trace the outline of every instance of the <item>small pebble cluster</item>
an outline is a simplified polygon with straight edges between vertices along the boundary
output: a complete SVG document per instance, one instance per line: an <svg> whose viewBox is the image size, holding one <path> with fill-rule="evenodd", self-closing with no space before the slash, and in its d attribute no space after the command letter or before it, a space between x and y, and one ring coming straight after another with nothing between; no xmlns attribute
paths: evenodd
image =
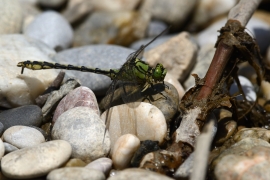
<svg viewBox="0 0 270 180"><path fill-rule="evenodd" d="M218 31L226 22L226 14L239 1L235 0L190 1L168 0L93 0L89 1L71 0L0 0L0 80L0 179L44 179L53 180L94 179L98 180L141 179L169 180L175 178L188 178L192 170L193 156L191 155L182 166L175 170L175 174L165 175L143 169L141 163L143 158L152 156L151 152L161 150L169 141L170 131L175 127L170 127L178 118L180 101L186 91L195 85L194 78L189 74L196 74L201 78L205 76L214 54ZM38 106L35 99L45 92L60 72L54 69L34 71L27 69L21 75L21 69L16 66L18 62L29 60L34 61L44 61L105 69L119 69L126 61L129 55L150 41L168 27L172 25L171 30L174 34L165 34L146 47L143 58L152 67L161 62L168 71L165 80L165 90L150 97L140 99L141 103L121 104L112 107L109 112L110 121L106 122L108 113L101 108L100 97L105 96L111 81L108 77L92 73L68 71L61 87L49 93L46 103ZM215 138L216 148L210 152L208 179L270 179L270 157L270 132L267 127L252 127L239 126L237 121L229 109L219 109L214 112L218 120L216 126L217 130ZM239 67L239 78L248 102L258 102L264 109L261 113L270 113L270 83L262 81L260 93L256 89L256 72L245 63ZM270 64L270 13L258 10L248 23L247 28L256 40L263 56ZM235 81L229 90L232 96L239 92ZM121 95L115 92L115 98L121 99ZM238 95L236 100L243 100L243 95ZM182 29L197 32L192 34Z"/></svg>

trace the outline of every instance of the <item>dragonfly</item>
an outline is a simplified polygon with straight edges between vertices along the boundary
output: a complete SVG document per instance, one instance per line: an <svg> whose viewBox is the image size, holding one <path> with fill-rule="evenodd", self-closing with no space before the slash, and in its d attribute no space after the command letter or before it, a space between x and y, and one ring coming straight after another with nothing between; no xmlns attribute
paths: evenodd
<svg viewBox="0 0 270 180"><path fill-rule="evenodd" d="M16 65L22 68L21 73L22 75L25 68L33 70L52 69L60 69L73 70L92 73L101 74L107 76L111 78L112 82L107 93L108 96L106 101L109 101L108 109L105 121L106 127L107 125L108 117L110 105L113 99L115 89L119 85L118 81L126 83L121 83L119 84L132 83L137 84L141 90L141 93L145 91L149 88L154 86L154 84L160 83L164 83L164 79L166 75L167 70L162 64L158 63L153 68L146 62L142 60L142 55L145 48L163 34L168 29L166 29L157 36L145 45L143 45L136 51L132 53L127 57L127 61L124 63L120 69L114 69L104 70L102 69L83 66L77 66L69 64L62 64L43 61L33 61L29 60L20 62ZM123 88L125 93L125 88ZM124 101L125 102L124 98L122 98Z"/></svg>

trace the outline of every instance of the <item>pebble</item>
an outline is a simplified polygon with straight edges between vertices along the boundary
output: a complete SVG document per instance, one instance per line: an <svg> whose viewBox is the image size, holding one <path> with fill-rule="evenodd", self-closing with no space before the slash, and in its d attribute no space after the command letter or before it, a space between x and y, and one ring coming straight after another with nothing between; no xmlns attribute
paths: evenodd
<svg viewBox="0 0 270 180"><path fill-rule="evenodd" d="M59 63L70 64L74 64L80 66L81 65L95 68L106 69L115 69L119 68L126 62L126 58L134 51L123 47L112 45L89 45L91 46L86 46L78 48L74 48L67 50L61 52L54 56L54 60ZM75 77L80 81L81 85L91 88L96 95L105 95L106 92L111 82L110 78L103 75L92 73L81 72L75 71L66 71L66 74L70 77Z"/></svg>
<svg viewBox="0 0 270 180"><path fill-rule="evenodd" d="M60 102L55 110L52 122L55 123L55 122L60 115L64 112L75 107L82 106L88 107L92 109L96 112L97 115L100 115L98 104L96 99L95 95L92 90L86 87L82 86L80 86L67 94Z"/></svg>
<svg viewBox="0 0 270 180"><path fill-rule="evenodd" d="M254 101L252 102L256 101L257 96L253 85L252 84L248 79L243 76L238 76L239 80L247 100L250 101ZM231 85L230 92L231 95L236 95L236 93L240 93L237 86L236 82L234 81L235 82ZM243 95L240 95L235 98L238 100L244 100Z"/></svg>
<svg viewBox="0 0 270 180"><path fill-rule="evenodd" d="M24 34L28 36L39 40L46 44L51 48L56 50L57 51L65 49L69 47L72 41L73 37L73 31L71 26L62 16L62 15L56 12L52 11L48 11L41 14L35 18L33 22L26 27Z"/></svg>
<svg viewBox="0 0 270 180"><path fill-rule="evenodd" d="M130 168L119 172L115 175L107 179L110 180L139 180L137 179L144 180L173 180L173 179L167 176L157 173L147 170L136 168Z"/></svg>
<svg viewBox="0 0 270 180"><path fill-rule="evenodd" d="M193 67L195 62L196 62L197 46L191 40L190 34L186 32L182 32L172 38L165 43L162 44L155 48L148 51L144 54L144 57L151 66L153 66L158 63L160 63L169 71L171 75L175 77L181 82L185 79ZM178 50L181 49L181 51Z"/></svg>
<svg viewBox="0 0 270 180"><path fill-rule="evenodd" d="M62 166L65 167L85 167L86 165L86 163L80 159L77 158L73 158L71 159Z"/></svg>
<svg viewBox="0 0 270 180"><path fill-rule="evenodd" d="M0 36L0 45L1 49L0 58L0 77L6 77L0 82L1 90L1 96L0 101L1 107L10 108L17 107L30 104L34 104L34 100L38 95L42 94L45 90L55 78L57 75L56 70L35 71L27 69L24 69L24 74L21 74L21 68L17 67L17 63L26 60L32 60L53 61L48 57L55 54L55 51L51 49L46 45L39 41L23 35L15 34L10 35L4 35Z"/></svg>
<svg viewBox="0 0 270 180"><path fill-rule="evenodd" d="M247 180L262 179L268 179L270 178L270 174L269 170L270 166L270 156L269 158L270 149L269 147L261 146L256 146L252 148L251 149L244 152L240 155L231 154L224 157L223 157L217 165L214 172L216 178L219 179L226 179L230 180L243 179Z"/></svg>
<svg viewBox="0 0 270 180"><path fill-rule="evenodd" d="M0 34L15 34L20 32L22 27L23 15L23 10L20 4L21 2L17 0L12 1L6 0L0 0L1 13L0 20Z"/></svg>
<svg viewBox="0 0 270 180"><path fill-rule="evenodd" d="M160 110L154 106L148 103L141 102L137 107L133 107L126 104L112 107L110 111L109 120L110 123L108 127L110 136L111 143L111 147L115 147L114 146L116 142L119 137L125 134L133 134L137 136L141 141L148 140L158 141L159 144L163 143L166 137L167 133L167 125L164 116ZM106 115L106 111L102 114L101 118L105 121Z"/></svg>
<svg viewBox="0 0 270 180"><path fill-rule="evenodd" d="M97 9L105 11L115 11L128 10L132 10L136 8L139 5L140 1L141 0L114 0L113 2L109 0L104 0L102 1L96 0L94 1L93 2L93 6Z"/></svg>
<svg viewBox="0 0 270 180"><path fill-rule="evenodd" d="M4 132L3 137L4 141L11 144L11 145L15 146L20 149L34 146L42 143L45 142L45 139L41 132L31 127L23 126L13 126L9 128Z"/></svg>
<svg viewBox="0 0 270 180"><path fill-rule="evenodd" d="M115 44L125 46L127 46L139 39L143 38L149 22L150 18L148 14L137 11L111 11L107 12L103 11L93 12L74 32L74 37L73 46L81 46L91 44Z"/></svg>
<svg viewBox="0 0 270 180"><path fill-rule="evenodd" d="M168 1L158 0L153 1L149 0L147 0L142 3L142 7L139 10L147 12L151 14L152 19L162 20L168 24L172 25L172 28L178 28L185 22L187 17L192 11L195 7L197 1L196 0L184 1L172 0Z"/></svg>
<svg viewBox="0 0 270 180"><path fill-rule="evenodd" d="M87 165L86 164L85 168L94 169L102 172L106 175L108 175L110 171L112 168L112 160L109 158L104 157L93 161Z"/></svg>
<svg viewBox="0 0 270 180"><path fill-rule="evenodd" d="M151 20L148 26L146 34L147 37L153 37L151 38L158 36L161 32L167 28L168 28L166 24L162 21L156 20Z"/></svg>
<svg viewBox="0 0 270 180"><path fill-rule="evenodd" d="M54 112L56 107L61 99L65 96L71 91L75 89L76 87L80 86L79 82L74 79L68 79L60 88L59 90L56 90L51 93L50 94L47 99L45 104L43 105L42 109L43 119L43 123L46 123L51 121L51 117L53 112Z"/></svg>
<svg viewBox="0 0 270 180"><path fill-rule="evenodd" d="M131 159L135 152L138 148L140 145L140 141L135 135L131 134L125 134L118 138L114 145L112 155L112 159L114 167L114 168L119 169L124 169L128 167L129 167Z"/></svg>
<svg viewBox="0 0 270 180"><path fill-rule="evenodd" d="M52 171L47 175L46 179L49 180L75 180L73 179L82 180L92 179L95 180L104 180L106 179L104 174L101 172L97 170L85 168L77 167L66 167L64 168L56 169Z"/></svg>
<svg viewBox="0 0 270 180"><path fill-rule="evenodd" d="M5 154L7 154L14 151L19 150L18 148L8 143L4 142L5 150Z"/></svg>
<svg viewBox="0 0 270 180"><path fill-rule="evenodd" d="M183 86L180 84L178 80L169 73L167 73L165 78L164 81L168 82L170 84L174 87L176 88L178 95L179 99L178 97L178 101L180 104L180 101L184 95L185 94L185 90Z"/></svg>
<svg viewBox="0 0 270 180"><path fill-rule="evenodd" d="M250 33L251 34L252 34L259 46L262 54L265 53L270 41L270 25L263 21L255 17L252 17L248 23L246 27ZM200 47L202 47L206 44L211 44L214 46L215 43L219 34L218 30L226 24L227 18L223 18L218 21L214 23L210 26L208 27L204 30L197 34L197 41Z"/></svg>
<svg viewBox="0 0 270 180"><path fill-rule="evenodd" d="M35 105L25 105L27 106L23 106L8 110L4 111L1 113L0 114L0 121L4 126L4 130L5 130L13 126L19 125L28 126L35 126L39 127L41 125L42 121L42 113L40 107L39 107Z"/></svg>
<svg viewBox="0 0 270 180"><path fill-rule="evenodd" d="M5 147L3 142L1 138L0 139L0 160L4 155L5 151Z"/></svg>
<svg viewBox="0 0 270 180"><path fill-rule="evenodd" d="M201 78L203 78L205 76L208 69L211 63L213 57L216 50L213 45L214 44L206 44L202 47L201 47L198 53L197 58L197 62L194 67L190 74L196 74ZM189 89L195 85L195 80L193 76L189 75L185 81L184 83L184 87L187 89Z"/></svg>
<svg viewBox="0 0 270 180"><path fill-rule="evenodd" d="M95 111L87 107L76 107L63 113L58 119L55 123L52 130L52 139L60 139L68 141L72 147L72 158L79 158L85 162L89 162L99 158L105 156L109 153L110 147L110 141L108 133L104 134L105 128L105 124L96 113Z"/></svg>
<svg viewBox="0 0 270 180"><path fill-rule="evenodd" d="M197 3L196 8L193 15L192 21L191 23L195 26L200 26L204 25L210 21L214 18L220 15L228 13L231 8L234 7L237 2L236 0L229 0L225 1L219 0L212 0L210 1L206 0L202 0Z"/></svg>
<svg viewBox="0 0 270 180"><path fill-rule="evenodd" d="M270 100L270 83L266 81L263 80L261 84L261 88L263 95L266 100Z"/></svg>
<svg viewBox="0 0 270 180"><path fill-rule="evenodd" d="M1 161L1 169L3 174L7 177L17 179L17 178L24 179L28 179L36 177L40 177L50 172L50 171L59 167L65 162L67 161L71 154L72 148L68 142L61 140L54 140L56 141L51 141L43 143L33 147L21 149L10 153L4 156Z"/></svg>

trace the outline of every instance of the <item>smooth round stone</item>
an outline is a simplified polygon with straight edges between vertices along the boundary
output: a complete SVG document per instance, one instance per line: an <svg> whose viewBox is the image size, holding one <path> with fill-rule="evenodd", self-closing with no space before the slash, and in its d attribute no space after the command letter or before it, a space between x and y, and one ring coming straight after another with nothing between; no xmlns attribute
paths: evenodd
<svg viewBox="0 0 270 180"><path fill-rule="evenodd" d="M140 145L140 141L135 135L129 134L125 134L118 138L116 142L115 143L112 154L112 158L113 164L116 169L123 169L128 167L132 158L132 157L137 149L138 149Z"/></svg>
<svg viewBox="0 0 270 180"><path fill-rule="evenodd" d="M91 44L115 44L124 46L128 46L136 40L143 38L149 22L150 18L148 14L137 11L96 11L91 14L91 16L88 16L84 22L75 30L74 37L73 46L81 46ZM123 23L127 21L129 23Z"/></svg>
<svg viewBox="0 0 270 180"><path fill-rule="evenodd" d="M7 154L14 151L19 150L18 148L8 143L4 142L5 149L5 153Z"/></svg>
<svg viewBox="0 0 270 180"><path fill-rule="evenodd" d="M67 20L62 17L59 13L52 11L46 11L35 18L32 23L29 24L26 28L24 34L28 36L39 40L46 44L51 48L56 50L57 51L64 49L65 49L70 46L71 43L73 38L73 33L71 25L67 22Z"/></svg>
<svg viewBox="0 0 270 180"><path fill-rule="evenodd" d="M216 179L243 179L247 180L262 179L270 179L270 174L269 170L270 166L270 155L269 157L270 152L270 148L268 147L261 146L257 146L239 155L231 154L226 156L222 158L218 164L217 164L215 169L214 172Z"/></svg>
<svg viewBox="0 0 270 180"><path fill-rule="evenodd" d="M266 81L263 80L261 84L261 88L263 95L266 100L270 100L270 83Z"/></svg>
<svg viewBox="0 0 270 180"><path fill-rule="evenodd" d="M6 0L0 0L1 13L0 20L0 34L12 34L19 33L21 30L21 28L23 20L23 10L20 4L20 1L16 0L12 1Z"/></svg>
<svg viewBox="0 0 270 180"><path fill-rule="evenodd" d="M72 157L81 159L86 162L89 162L99 158L107 155L110 149L110 141L108 131L105 135L105 124L96 113L95 111L87 107L76 107L63 113L58 119L55 123L51 134L53 139L60 139L68 141L71 145L73 150L72 151Z"/></svg>
<svg viewBox="0 0 270 180"><path fill-rule="evenodd" d="M240 83L242 86L242 88L248 101L256 101L257 96L255 90L254 91L254 86L252 84L248 79L243 76L238 76ZM230 90L230 94L232 95L238 92L239 92L236 82L234 82L231 86ZM240 95L236 97L238 101L239 100L243 100L243 95Z"/></svg>
<svg viewBox="0 0 270 180"><path fill-rule="evenodd" d="M163 21L153 20L149 23L147 30L146 35L147 33L147 37L155 37L159 35L160 33L168 27Z"/></svg>
<svg viewBox="0 0 270 180"><path fill-rule="evenodd" d="M164 116L160 110L154 106L148 103L140 102L137 107L133 107L132 104L126 104L112 107L110 110L109 121L110 122L109 126L109 130L111 143L111 147L114 147L115 143L119 137L125 134L133 134L137 136L141 141L148 140L159 141L160 145L164 140L167 133L167 125ZM101 117L105 122L107 110L102 115Z"/></svg>
<svg viewBox="0 0 270 180"><path fill-rule="evenodd" d="M0 139L0 160L2 158L5 152L5 147L3 142L1 138Z"/></svg>
<svg viewBox="0 0 270 180"><path fill-rule="evenodd" d="M89 45L91 46L86 46L78 48L74 48L67 50L61 52L54 56L54 60L59 63L70 64L74 64L80 66L86 66L94 68L107 69L117 69L121 67L125 63L127 58L129 54L135 51L133 50L113 45ZM109 85L111 84L111 79L108 77L103 75L92 73L73 71L66 71L66 74L70 77L75 77L80 81L82 86L86 86L92 89L96 95L105 95ZM110 61L107 60L110 59Z"/></svg>
<svg viewBox="0 0 270 180"><path fill-rule="evenodd" d="M5 130L13 126L19 125L28 126L40 126L42 122L42 113L40 107L39 107L35 105L25 105L27 106L23 106L16 108L4 111L5 112L0 113L0 121L4 126L4 130Z"/></svg>
<svg viewBox="0 0 270 180"><path fill-rule="evenodd" d="M0 57L0 77L5 77L0 82L1 90L0 101L1 107L10 108L17 107L25 105L33 104L36 97L44 92L45 90L55 78L57 75L57 71L53 69L49 70L34 71L28 69L24 69L24 74L21 74L21 68L17 67L17 63L26 60L32 60L53 61L49 58L55 54L55 51L51 49L46 45L40 41L23 35L15 34L10 35L4 35L0 36L0 46L1 50Z"/></svg>
<svg viewBox="0 0 270 180"><path fill-rule="evenodd" d="M106 179L104 174L102 172L92 169L76 167L66 167L64 168L56 169L52 171L47 175L46 179L49 180L76 180L74 179L83 180L91 179L96 180L104 180Z"/></svg>
<svg viewBox="0 0 270 180"><path fill-rule="evenodd" d="M14 146L18 147L19 149L23 148L32 147L41 143L45 142L45 139L41 132L33 128L25 126L13 126L9 128L4 132L3 137L4 141L9 143Z"/></svg>
<svg viewBox="0 0 270 180"><path fill-rule="evenodd" d="M112 160L108 158L104 157L93 161L87 165L86 164L85 168L94 169L102 172L106 175L108 174L112 167Z"/></svg>
<svg viewBox="0 0 270 180"><path fill-rule="evenodd" d="M55 123L55 122L60 115L64 112L75 107L82 106L88 107L92 109L99 115L100 115L98 104L96 99L95 95L92 90L86 87L82 86L80 86L67 94L60 102L55 110L52 122Z"/></svg>
<svg viewBox="0 0 270 180"><path fill-rule="evenodd" d="M167 176L157 173L147 170L136 168L129 168L131 169L126 169L117 173L115 176L111 176L108 180L173 180L173 179Z"/></svg>
<svg viewBox="0 0 270 180"><path fill-rule="evenodd" d="M54 140L56 141L51 141L43 143L34 147L21 149L8 154L3 157L1 161L1 169L3 174L7 177L17 179L17 178L24 179L28 179L45 175L50 172L50 171L59 167L68 160L72 152L72 148L68 142L61 140Z"/></svg>

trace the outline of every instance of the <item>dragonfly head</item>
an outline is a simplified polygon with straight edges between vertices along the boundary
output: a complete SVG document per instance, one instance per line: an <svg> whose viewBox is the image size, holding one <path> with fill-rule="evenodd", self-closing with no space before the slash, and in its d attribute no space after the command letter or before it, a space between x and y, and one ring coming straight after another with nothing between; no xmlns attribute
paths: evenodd
<svg viewBox="0 0 270 180"><path fill-rule="evenodd" d="M167 71L163 66L163 65L158 63L155 68L154 68L152 72L152 76L155 81L164 81L164 79L166 75Z"/></svg>

